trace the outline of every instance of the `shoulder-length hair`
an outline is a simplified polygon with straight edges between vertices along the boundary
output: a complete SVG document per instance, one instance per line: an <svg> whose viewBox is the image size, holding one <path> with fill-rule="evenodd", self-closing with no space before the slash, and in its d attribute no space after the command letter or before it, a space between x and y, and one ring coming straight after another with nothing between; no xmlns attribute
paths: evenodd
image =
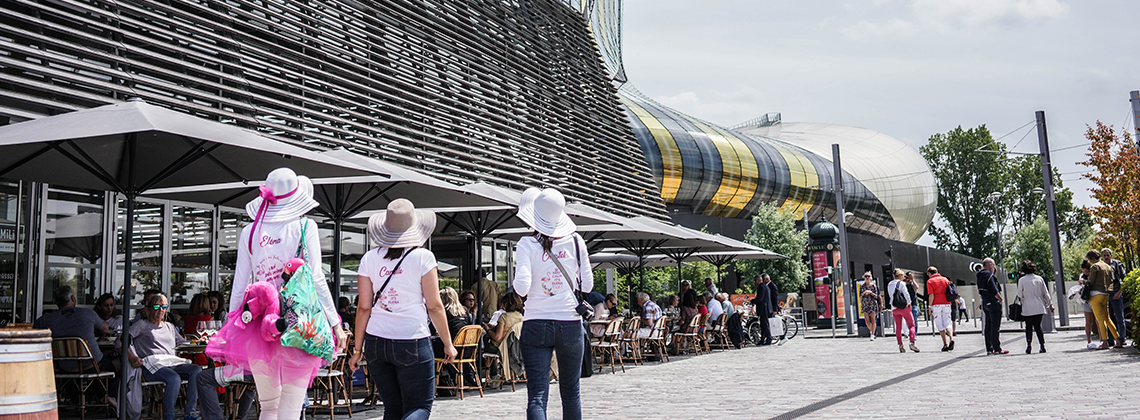
<svg viewBox="0 0 1140 420"><path fill-rule="evenodd" d="M445 310L449 314L453 316L465 316L467 312L460 302L459 297L455 289L451 287L445 287L440 290L440 297Z"/></svg>

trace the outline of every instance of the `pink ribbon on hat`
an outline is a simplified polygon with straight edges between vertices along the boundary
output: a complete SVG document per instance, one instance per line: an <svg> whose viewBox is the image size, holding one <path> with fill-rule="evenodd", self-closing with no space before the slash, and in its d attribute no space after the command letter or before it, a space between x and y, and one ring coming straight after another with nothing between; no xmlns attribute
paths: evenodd
<svg viewBox="0 0 1140 420"><path fill-rule="evenodd" d="M252 226L248 245L250 250L252 251L252 245L254 236L258 233L258 225L264 215L267 211L269 205L276 205L279 199L290 197L298 191L299 186L291 191L285 194L279 196L275 196L270 188L265 185L259 186L259 195L263 200L255 217Z"/></svg>

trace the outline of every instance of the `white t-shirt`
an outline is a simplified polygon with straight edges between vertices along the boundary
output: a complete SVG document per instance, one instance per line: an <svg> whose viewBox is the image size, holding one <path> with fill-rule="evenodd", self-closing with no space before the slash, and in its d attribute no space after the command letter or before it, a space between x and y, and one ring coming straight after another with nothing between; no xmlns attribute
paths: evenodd
<svg viewBox="0 0 1140 420"><path fill-rule="evenodd" d="M578 290L578 279L565 279L556 265L544 251L541 245L535 237L529 236L521 239L516 246L515 257L516 265L513 286L516 293L526 298L523 321L534 320L574 321L582 319L575 310L578 303L573 291ZM581 280L581 291L587 293L593 290L593 275L588 256L588 249L583 239L575 234L554 240L551 253L556 256L571 276L578 275ZM577 241L581 260L575 256L575 241Z"/></svg>
<svg viewBox="0 0 1140 420"><path fill-rule="evenodd" d="M391 279L371 311L371 316L366 329L366 333L382 338L400 340L429 338L428 317L421 278L437 266L436 258L430 250L423 248L417 248L408 253L393 276L391 271L401 259L384 259L389 248L377 248L368 252L361 258L358 275L371 279L374 297L391 274Z"/></svg>
<svg viewBox="0 0 1140 420"><path fill-rule="evenodd" d="M292 221L271 223L257 223L258 232L253 242L253 248L249 250L249 239L253 225L248 225L243 228L238 243L238 255L229 304L229 312L237 311L244 302L244 293L250 283L267 280L279 288L283 283L281 276L285 262L295 257L301 240L301 218ZM305 244L306 261L311 270L318 299L322 306L322 310L331 327L335 329L339 321L334 302L323 273L318 228L314 221L306 218L307 222Z"/></svg>
<svg viewBox="0 0 1140 420"><path fill-rule="evenodd" d="M708 324L710 325L719 318L719 317L724 311L723 305L719 301L713 300L706 304L706 307L709 312Z"/></svg>

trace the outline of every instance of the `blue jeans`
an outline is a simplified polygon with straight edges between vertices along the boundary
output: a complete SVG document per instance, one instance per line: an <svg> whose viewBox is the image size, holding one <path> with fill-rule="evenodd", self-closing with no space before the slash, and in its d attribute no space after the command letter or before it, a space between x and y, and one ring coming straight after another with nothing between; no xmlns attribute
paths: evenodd
<svg viewBox="0 0 1140 420"><path fill-rule="evenodd" d="M384 419L428 419L434 399L435 384L434 356L429 338L402 340L394 340L367 335L365 339L364 356L367 360L372 380L384 405Z"/></svg>
<svg viewBox="0 0 1140 420"><path fill-rule="evenodd" d="M202 371L196 375L196 383L199 400L198 406L201 420L222 420L223 416L219 403L219 396L215 388L220 386L215 375L215 369L221 368L211 368ZM255 389L247 389L238 401L238 409L236 415L236 419L244 419L255 398L256 394ZM253 376L247 374L242 380L248 382L254 382Z"/></svg>
<svg viewBox="0 0 1140 420"><path fill-rule="evenodd" d="M1122 337L1126 339L1127 335L1124 320L1123 299L1109 299L1109 311L1112 319L1117 328L1118 336L1115 338L1119 341Z"/></svg>
<svg viewBox="0 0 1140 420"><path fill-rule="evenodd" d="M165 383L163 399L163 420L175 420L175 406L183 378L188 381L186 395L187 400L185 412L187 415L197 412L197 375L201 370L201 366L190 364L183 364L172 367L165 367L152 374L144 367L141 368L144 381L161 381Z"/></svg>
<svg viewBox="0 0 1140 420"><path fill-rule="evenodd" d="M528 402L527 413L527 420L543 420L547 418L546 413L549 389L549 376L552 353L556 351L558 367L558 379L563 410L563 419L578 420L582 418L579 385L581 374L585 331L580 321L529 320L523 322L519 343L527 379Z"/></svg>

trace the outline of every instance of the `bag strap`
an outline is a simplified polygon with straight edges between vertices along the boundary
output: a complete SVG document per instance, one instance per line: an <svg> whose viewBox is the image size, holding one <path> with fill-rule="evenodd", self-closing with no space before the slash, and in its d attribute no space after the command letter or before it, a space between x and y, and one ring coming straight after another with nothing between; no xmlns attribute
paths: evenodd
<svg viewBox="0 0 1140 420"><path fill-rule="evenodd" d="M309 220L303 216L300 220L301 222L301 234L297 250L294 256L307 260L307 250L305 246L305 240L307 232L307 225Z"/></svg>
<svg viewBox="0 0 1140 420"><path fill-rule="evenodd" d="M568 272L558 259L544 250L544 254L549 255L557 267L565 278L570 279ZM573 234L573 239L575 247L575 255L576 261L580 264L580 249L577 234ZM578 285L578 291L575 295L577 301L581 303L581 298L580 294L582 289L580 276L576 277Z"/></svg>
<svg viewBox="0 0 1140 420"><path fill-rule="evenodd" d="M373 303L374 308L376 304L392 278L401 265L405 258L416 249L420 246L413 246L415 247L406 248L401 257L391 271L389 275L378 291L374 294Z"/></svg>

